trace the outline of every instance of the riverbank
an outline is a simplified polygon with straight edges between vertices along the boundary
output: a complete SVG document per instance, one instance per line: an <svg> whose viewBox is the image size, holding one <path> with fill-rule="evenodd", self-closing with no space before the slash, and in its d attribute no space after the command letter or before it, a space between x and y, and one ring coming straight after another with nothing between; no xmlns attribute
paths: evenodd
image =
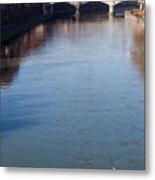
<svg viewBox="0 0 155 180"><path fill-rule="evenodd" d="M19 34L28 30L41 23L48 20L49 19L54 18L55 16L55 14L46 14L48 15L44 15L37 17L36 17L25 23L25 22L21 24L17 25L14 25L1 29L1 42L3 42L7 41L13 37L19 35Z"/></svg>
<svg viewBox="0 0 155 180"><path fill-rule="evenodd" d="M59 3L52 5L49 3L36 3L32 4L27 3L23 4L6 4L1 7L1 17L3 17L1 21L1 38L0 40L2 43L7 41L16 36L26 31L43 22L57 17L60 15L67 16L71 14L75 14L76 9L73 6L66 3Z"/></svg>
<svg viewBox="0 0 155 180"><path fill-rule="evenodd" d="M137 17L144 18L145 14L144 10L134 9L136 10L132 10L131 13L133 15Z"/></svg>
<svg viewBox="0 0 155 180"><path fill-rule="evenodd" d="M135 10L127 11L125 13L125 18L135 18L133 19L137 18L144 19L145 17L145 11L144 10L134 9Z"/></svg>

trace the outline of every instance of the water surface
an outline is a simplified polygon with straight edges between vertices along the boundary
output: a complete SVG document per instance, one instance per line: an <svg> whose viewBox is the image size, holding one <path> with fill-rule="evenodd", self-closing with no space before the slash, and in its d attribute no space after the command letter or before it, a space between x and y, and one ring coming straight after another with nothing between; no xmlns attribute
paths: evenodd
<svg viewBox="0 0 155 180"><path fill-rule="evenodd" d="M34 28L1 47L1 66L3 67L1 71L1 164L4 166L34 166L38 167L91 168L144 169L144 36L143 20L136 19L114 18L107 18L93 15L95 16L77 19L62 19L49 21Z"/></svg>

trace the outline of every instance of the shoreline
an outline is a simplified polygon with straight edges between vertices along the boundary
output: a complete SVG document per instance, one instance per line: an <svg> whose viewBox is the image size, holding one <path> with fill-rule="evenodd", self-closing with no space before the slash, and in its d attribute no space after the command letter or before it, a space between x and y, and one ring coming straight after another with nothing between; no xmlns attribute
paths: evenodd
<svg viewBox="0 0 155 180"><path fill-rule="evenodd" d="M55 18L55 14L49 14L45 15L39 16L37 18L33 18L32 20L25 23L24 23L17 25L11 26L7 28L1 29L1 43L7 42L8 41L18 35L32 28L41 23L50 19Z"/></svg>

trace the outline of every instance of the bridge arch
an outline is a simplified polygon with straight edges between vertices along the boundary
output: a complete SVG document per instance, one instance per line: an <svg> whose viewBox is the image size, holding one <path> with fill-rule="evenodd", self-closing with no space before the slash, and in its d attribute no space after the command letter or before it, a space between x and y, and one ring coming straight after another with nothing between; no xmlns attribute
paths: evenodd
<svg viewBox="0 0 155 180"><path fill-rule="evenodd" d="M88 13L101 12L105 14L107 14L109 11L109 6L103 2L95 2L91 1L89 2L85 2L87 3L80 4L79 11L81 14Z"/></svg>
<svg viewBox="0 0 155 180"><path fill-rule="evenodd" d="M58 3L53 3L53 12L55 12L61 15L65 14L63 13L68 14L75 14L76 10L76 6L73 4L69 2L56 2Z"/></svg>
<svg viewBox="0 0 155 180"><path fill-rule="evenodd" d="M53 11L58 12L60 14L67 13L76 14L78 12L82 13L86 13L101 12L107 14L107 13L112 14L116 13L120 7L120 9L122 9L127 10L127 6L134 6L136 7L138 0L131 0L127 1L119 0L109 0L111 1L105 0L101 0L103 1L89 1L73 2L59 2L51 3L53 6Z"/></svg>
<svg viewBox="0 0 155 180"><path fill-rule="evenodd" d="M132 0L128 1L122 1L115 5L114 8L114 14L124 13L126 10L130 10L136 8L138 8L138 1L135 1Z"/></svg>

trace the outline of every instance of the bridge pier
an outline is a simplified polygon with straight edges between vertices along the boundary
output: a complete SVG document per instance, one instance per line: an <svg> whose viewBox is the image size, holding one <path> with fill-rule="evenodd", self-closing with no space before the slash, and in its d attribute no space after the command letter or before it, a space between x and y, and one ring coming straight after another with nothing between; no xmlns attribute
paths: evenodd
<svg viewBox="0 0 155 180"><path fill-rule="evenodd" d="M123 1L121 0L110 0L112 1L107 2L109 1L102 1L109 6L109 15L113 15L114 13L114 9L115 5Z"/></svg>
<svg viewBox="0 0 155 180"><path fill-rule="evenodd" d="M76 18L78 18L80 13L79 11L80 7L80 2L78 3L77 1L76 6L76 10L75 14Z"/></svg>
<svg viewBox="0 0 155 180"><path fill-rule="evenodd" d="M112 5L109 5L109 15L113 15L114 13L114 5L110 4Z"/></svg>
<svg viewBox="0 0 155 180"><path fill-rule="evenodd" d="M47 13L46 9L46 5L45 4L41 5L43 6L43 14L45 15Z"/></svg>

